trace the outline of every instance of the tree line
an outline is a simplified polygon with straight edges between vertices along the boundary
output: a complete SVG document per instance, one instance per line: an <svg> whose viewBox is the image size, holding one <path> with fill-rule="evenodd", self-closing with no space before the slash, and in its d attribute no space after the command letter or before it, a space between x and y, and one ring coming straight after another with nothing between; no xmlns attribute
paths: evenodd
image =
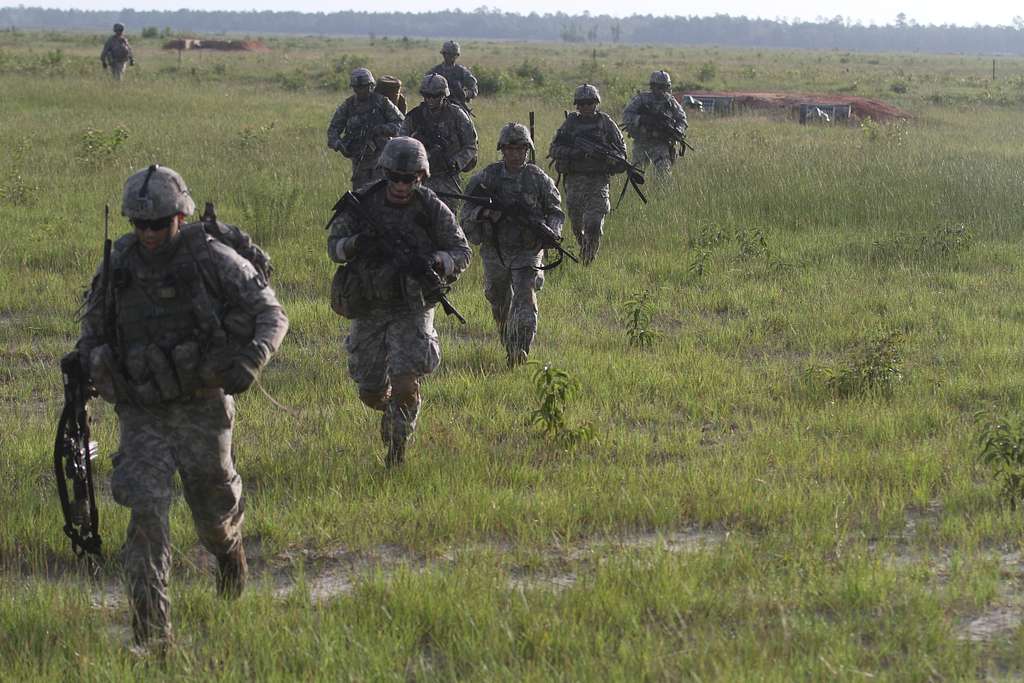
<svg viewBox="0 0 1024 683"><path fill-rule="evenodd" d="M93 11L50 9L20 6L0 8L0 26L4 29L107 30L117 20L139 33L143 27L164 27L178 33L218 33L399 36L647 44L707 44L723 46L822 49L877 52L918 52L988 54L1024 54L1024 20L1016 16L1011 26L988 26L920 25L901 13L888 25L864 25L839 18L804 21L766 20L720 14L708 17L636 15L620 18L603 15L536 14L523 15L482 7L470 12L455 10L416 13L343 11L330 13L307 13L287 11L201 11L184 9L172 11Z"/></svg>

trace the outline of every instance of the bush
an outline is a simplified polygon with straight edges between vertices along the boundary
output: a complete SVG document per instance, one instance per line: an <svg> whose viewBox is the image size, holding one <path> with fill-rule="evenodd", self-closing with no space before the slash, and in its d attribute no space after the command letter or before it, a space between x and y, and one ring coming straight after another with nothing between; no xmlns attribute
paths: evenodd
<svg viewBox="0 0 1024 683"><path fill-rule="evenodd" d="M160 36L159 30L155 27L144 27L141 33L141 37L145 39L152 39L159 38Z"/></svg>
<svg viewBox="0 0 1024 683"><path fill-rule="evenodd" d="M474 67L473 71L478 81L478 89L480 95L493 95L505 90L509 90L509 78L507 74L499 70L482 67Z"/></svg>
<svg viewBox="0 0 1024 683"><path fill-rule="evenodd" d="M714 80L717 74L717 66L712 62L705 62L700 68L697 73L697 78L701 83L705 83Z"/></svg>

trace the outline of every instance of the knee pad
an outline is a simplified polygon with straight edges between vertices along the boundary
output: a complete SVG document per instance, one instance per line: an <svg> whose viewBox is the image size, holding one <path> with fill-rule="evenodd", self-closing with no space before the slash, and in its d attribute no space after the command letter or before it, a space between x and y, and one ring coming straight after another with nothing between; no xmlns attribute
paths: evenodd
<svg viewBox="0 0 1024 683"><path fill-rule="evenodd" d="M381 389L370 390L359 388L359 399L366 405L374 409L383 411L387 405L391 395L391 387L387 386Z"/></svg>
<svg viewBox="0 0 1024 683"><path fill-rule="evenodd" d="M392 384L392 397L399 406L404 407L410 407L416 405L419 400L419 376L412 374L395 375L391 378Z"/></svg>

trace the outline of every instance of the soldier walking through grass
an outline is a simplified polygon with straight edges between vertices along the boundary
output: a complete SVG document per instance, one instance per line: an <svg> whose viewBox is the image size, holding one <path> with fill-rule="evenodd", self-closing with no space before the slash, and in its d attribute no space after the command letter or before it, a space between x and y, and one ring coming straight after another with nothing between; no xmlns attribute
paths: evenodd
<svg viewBox="0 0 1024 683"><path fill-rule="evenodd" d="M563 176L567 206L573 233L580 248L583 265L591 263L599 251L605 216L610 212L610 175L625 171L623 164L607 156L594 153L578 143L581 138L610 152L624 158L626 150L622 134L610 116L598 110L601 95L595 85L581 84L574 92L575 113L569 113L550 144L549 155L555 162L555 168Z"/></svg>
<svg viewBox="0 0 1024 683"><path fill-rule="evenodd" d="M667 71L654 71L649 78L649 91L637 94L628 104L623 113L624 128L633 139L633 163L645 170L648 164L652 164L656 175L662 176L669 175L677 155L676 145L681 143L688 125L685 111L671 93L671 78Z"/></svg>
<svg viewBox="0 0 1024 683"><path fill-rule="evenodd" d="M350 73L350 85L354 93L339 106L333 115L327 131L327 146L352 160L352 188L356 189L380 177L378 163L382 150L388 139L396 135L404 116L389 98L373 91L375 81L371 72L364 68L357 68Z"/></svg>
<svg viewBox="0 0 1024 683"><path fill-rule="evenodd" d="M471 114L470 101L478 95L478 81L469 68L455 62L462 53L459 44L454 41L446 41L443 45L441 51L443 62L435 66L426 73L442 75L446 80L450 90L451 102Z"/></svg>
<svg viewBox="0 0 1024 683"><path fill-rule="evenodd" d="M105 70L109 67L112 78L117 81L123 80L128 65L134 66L133 50L124 34L125 27L120 23L114 23L113 28L114 33L106 41L101 53L101 64Z"/></svg>
<svg viewBox="0 0 1024 683"><path fill-rule="evenodd" d="M389 468L403 463L407 441L415 429L421 405L420 381L440 365L440 348L433 321L435 309L450 284L467 268L472 252L450 209L422 183L431 175L426 149L417 139L398 136L387 143L379 162L386 177L342 198L329 225L327 249L330 258L341 265L332 284L332 305L335 311L352 320L345 343L349 374L357 384L360 401L381 413L380 436L387 448L385 463Z"/></svg>
<svg viewBox="0 0 1024 683"><path fill-rule="evenodd" d="M131 175L124 187L122 211L135 229L115 242L109 264L101 268L88 294L76 350L98 394L115 406L120 428L120 448L113 458L111 490L114 500L132 511L122 552L135 641L141 645L153 639L166 646L171 634L168 587L171 558L169 511L173 496L173 476L178 471L200 542L218 559L217 591L225 597L238 597L245 584L247 568L241 533L243 517L242 483L233 463L232 436L235 409L232 397L247 390L282 342L289 324L265 276L230 246L210 235L208 229L227 230L223 224L185 223L196 207L181 177L173 170L155 165Z"/></svg>
<svg viewBox="0 0 1024 683"><path fill-rule="evenodd" d="M484 289L505 350L509 368L526 361L537 330L538 318L537 292L541 281L543 252L546 244L532 225L541 224L559 237L565 217L560 207L561 198L553 180L537 165L525 163L533 144L527 127L518 123L508 123L501 129L497 145L503 160L489 165L472 177L467 186L466 195L489 194L506 206L518 208L516 215L470 202L465 203L462 212L463 225L471 242L479 245L484 267Z"/></svg>
<svg viewBox="0 0 1024 683"><path fill-rule="evenodd" d="M445 77L435 74L428 74L423 79L420 90L423 102L408 113L400 128L400 134L415 138L421 142L427 150L431 173L424 183L426 187L436 191L461 193L460 174L474 168L477 162L477 133L471 118L460 108L446 101L450 93ZM453 212L458 212L457 199L443 199Z"/></svg>

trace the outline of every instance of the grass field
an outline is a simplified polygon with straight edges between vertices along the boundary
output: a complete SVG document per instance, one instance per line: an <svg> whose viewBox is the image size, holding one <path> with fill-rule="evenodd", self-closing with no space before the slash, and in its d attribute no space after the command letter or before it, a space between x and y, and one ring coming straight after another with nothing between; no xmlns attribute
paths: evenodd
<svg viewBox="0 0 1024 683"><path fill-rule="evenodd" d="M0 678L6 680L434 680L861 680L1019 679L1024 673L1022 518L1005 504L990 469L978 464L977 411L1019 417L1024 393L1022 226L1024 60L1000 60L993 83L990 58L464 42L464 59L492 84L476 105L482 165L491 162L499 126L536 110L542 157L579 80L595 81L614 117L653 68L668 68L677 84L696 83L704 65L707 87L845 92L884 99L914 112L906 126L809 127L752 116L690 119L696 148L643 207L631 196L609 217L603 251L590 269L570 264L547 277L533 359L565 369L580 386L565 410L570 428L589 424L593 437L568 451L529 424L536 405L530 369L506 371L475 261L452 294L468 325L439 319L443 367L425 383L423 419L402 470L383 470L375 414L361 406L345 371L339 322L325 301L331 273L322 225L349 179L349 163L325 147L325 129L353 65L409 79L439 60L432 41L274 38L265 54L162 54L157 42L135 41L139 66L116 88L99 68L100 37L3 32L0 39L0 475ZM293 327L262 383L289 413L252 391L239 399L235 452L247 495L246 538L255 580L242 600L227 607L214 597L211 560L197 547L184 501L173 506L172 616L179 642L165 661L128 652L128 616L113 560L92 576L75 562L63 537L49 454L61 397L57 361L77 337L75 308L101 256L103 203L118 209L123 179L154 160L181 171L198 201L215 200L221 217L248 229L275 259L274 284ZM94 400L103 532L109 556L116 554L128 517L108 496L109 453L117 446L114 411ZM624 304L644 291L650 301L652 344L630 346Z"/></svg>

